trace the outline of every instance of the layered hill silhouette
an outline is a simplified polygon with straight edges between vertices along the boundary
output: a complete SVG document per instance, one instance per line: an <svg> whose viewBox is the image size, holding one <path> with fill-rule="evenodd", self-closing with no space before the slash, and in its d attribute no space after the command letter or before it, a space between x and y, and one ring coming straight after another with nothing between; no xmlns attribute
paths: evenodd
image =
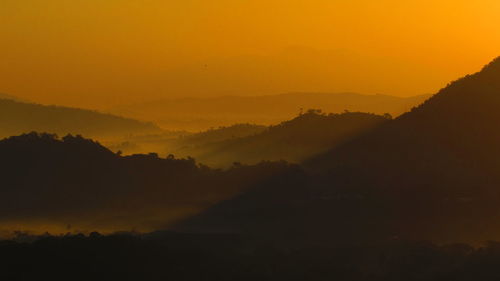
<svg viewBox="0 0 500 281"><path fill-rule="evenodd" d="M172 156L162 158L155 154L123 156L112 152L95 142L81 137L69 136L59 139L53 135L33 133L10 138L0 141L0 172L4 183L0 189L1 227L8 229L18 226L52 226L60 232L76 229L93 229L112 230L130 228L145 230L173 228L180 231L238 233L289 245L313 244L317 246L400 239L428 239L438 241L462 241L475 242L495 239L500 236L499 209L500 199L500 132L496 129L500 119L500 59L496 59L481 71L453 82L420 106L393 120L372 114L354 113L327 115L309 112L289 122L241 139L275 134L297 142L297 147L304 146L309 135L318 142L321 123L358 120L352 124L371 124L369 129L345 139L326 152L303 161L304 168L284 162L265 162L255 165L236 164L227 170L213 169L196 163L193 158L177 159ZM285 129L291 124L304 124L291 126L311 133L292 135L297 129ZM334 134L333 129L320 134ZM281 138L268 137L274 141Z"/></svg>
<svg viewBox="0 0 500 281"><path fill-rule="evenodd" d="M56 133L60 135L70 134L82 134L91 137L99 137L122 136L133 134L140 134L158 132L161 130L154 124L97 112L95 111L73 108L57 106L48 106L18 101L11 99L2 99L0 101L0 137L6 137L35 131Z"/></svg>
<svg viewBox="0 0 500 281"><path fill-rule="evenodd" d="M240 134L239 138L235 131L235 127L230 127L222 130L210 131L180 139L178 147L173 147L173 154L181 156L192 156L201 162L210 166L229 166L236 161L247 164L254 164L264 161L278 161L283 160L298 163L316 155L324 152L362 134L366 133L383 124L392 118L387 114L383 116L358 112L346 112L339 114L329 114L323 113L319 110L311 109L288 121L283 122L276 126L264 127L250 127L246 125L245 135ZM229 137L228 132L235 132ZM236 127L243 129L242 124Z"/></svg>
<svg viewBox="0 0 500 281"><path fill-rule="evenodd" d="M226 170L215 170L198 164L192 159L161 158L154 154L140 154L128 156L121 156L108 150L97 142L78 136L68 135L62 138L49 134L31 133L0 140L0 174L2 181L0 192L0 236L2 231L26 230L57 233L97 230L107 232L122 230L148 231L162 228L177 220L196 213L220 201L231 197L255 186L272 186L279 182L285 185L303 174L299 167L280 162L275 163L267 162L252 166L239 165Z"/></svg>
<svg viewBox="0 0 500 281"><path fill-rule="evenodd" d="M495 59L478 73L469 75L450 84L420 106L372 131L305 162L311 177L308 188L290 188L277 186L270 190L255 189L233 199L221 203L201 215L181 224L181 228L202 231L226 229L231 231L267 235L275 232L277 237L291 237L319 242L348 239L361 240L394 237L412 239L429 239L439 241L483 241L500 236L500 224L496 218L500 215L500 173L500 133L497 129L500 119L500 59Z"/></svg>
<svg viewBox="0 0 500 281"><path fill-rule="evenodd" d="M111 144L105 145L114 151L121 151L125 154L143 153L153 151L166 156L170 154L180 157L194 157L198 159L199 156L205 153L210 146L226 141L253 135L260 133L267 129L267 126L252 124L235 124L230 126L223 126L196 133L184 131L164 131L159 134L151 134L132 136Z"/></svg>
<svg viewBox="0 0 500 281"><path fill-rule="evenodd" d="M260 134L268 128L266 126L253 124L241 124L237 124L229 126L222 126L218 128L200 132L189 135L183 138L179 142L189 145L202 145L224 141L239 138Z"/></svg>
<svg viewBox="0 0 500 281"><path fill-rule="evenodd" d="M345 110L375 113L380 115L388 113L396 117L427 99L430 95L422 95L405 98L379 94L375 95L367 95L352 93L288 93L286 94L259 96L228 96L212 98L188 98L156 101L129 105L111 109L110 112L142 120L151 120L163 127L172 130L178 129L195 131L206 130L212 127L229 126L238 123L246 123L268 125L275 125L293 118L303 109L320 108L326 112L341 112Z"/></svg>

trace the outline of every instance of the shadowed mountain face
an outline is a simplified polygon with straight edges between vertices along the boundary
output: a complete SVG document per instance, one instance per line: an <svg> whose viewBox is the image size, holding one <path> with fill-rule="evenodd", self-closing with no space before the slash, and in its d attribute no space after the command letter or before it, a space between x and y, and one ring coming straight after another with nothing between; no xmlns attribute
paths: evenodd
<svg viewBox="0 0 500 281"><path fill-rule="evenodd" d="M323 174L333 175L333 187L336 181L347 182L355 186L372 186L380 192L389 193L397 208L394 213L399 221L412 222L403 228L410 233L417 235L428 232L444 239L459 236L465 239L492 239L500 234L500 225L495 218L500 214L498 206L500 202L500 175L497 171L500 167L500 132L497 127L500 121L500 59L496 59L484 68L481 72L467 76L452 83L422 105L370 134L332 151L310 162L310 166L322 170ZM341 174L334 172L340 169L349 171ZM362 170L363 177L359 177Z"/></svg>
<svg viewBox="0 0 500 281"><path fill-rule="evenodd" d="M90 137L121 137L132 134L138 134L160 132L159 128L153 124L106 114L99 113L94 111L73 108L54 106L47 106L29 103L20 102L8 99L0 99L0 137L6 137L34 131L51 132L63 135L70 133L73 134L83 134Z"/></svg>
<svg viewBox="0 0 500 281"><path fill-rule="evenodd" d="M353 113L347 112L340 114L324 114L317 110L310 110L293 119L247 136L236 138L214 139L214 141L205 141L201 144L189 145L189 138L181 139L179 144L185 144L177 150L173 150L172 154L183 156L192 156L201 162L210 166L229 166L236 161L247 164L254 164L264 160L271 161L283 160L297 163L326 151L360 135L368 132L390 120L390 115L383 116L365 113ZM207 136L199 135L200 139L206 140Z"/></svg>
<svg viewBox="0 0 500 281"><path fill-rule="evenodd" d="M151 120L167 129L178 129L198 131L220 126L229 126L236 123L247 123L267 125L274 125L293 118L303 109L314 108L319 108L327 112L359 111L380 114L388 113L394 116L398 116L427 99L430 95L424 95L405 98L383 95L366 95L351 93L289 93L277 95L241 97L237 96L229 96L214 98L189 98L170 100L163 100L146 103L130 105L112 109L110 111L121 115L144 120Z"/></svg>
<svg viewBox="0 0 500 281"><path fill-rule="evenodd" d="M444 241L481 241L498 238L500 234L500 224L497 219L500 215L500 173L500 131L496 128L500 121L500 59L496 59L479 73L465 77L452 83L422 105L392 121L387 122L378 128L307 162L306 165L312 176L309 188L289 198L271 194L284 194L286 187L276 187L272 190L255 189L231 200L219 204L203 214L180 226L202 229L233 227L233 231L267 234L276 232L278 237L292 236L294 230L297 238L308 238L312 241L334 240L339 237L361 239L398 237Z"/></svg>

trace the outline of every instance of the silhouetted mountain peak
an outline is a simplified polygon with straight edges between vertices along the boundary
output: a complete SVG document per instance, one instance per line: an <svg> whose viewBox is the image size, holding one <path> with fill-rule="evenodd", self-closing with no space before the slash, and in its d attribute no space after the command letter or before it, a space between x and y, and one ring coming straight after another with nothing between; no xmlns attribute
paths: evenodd
<svg viewBox="0 0 500 281"><path fill-rule="evenodd" d="M494 72L499 74L500 76L500 56L496 58L491 62L485 66L483 68L481 72Z"/></svg>
<svg viewBox="0 0 500 281"><path fill-rule="evenodd" d="M434 117L432 122L448 120L452 119L456 121L460 120L465 121L480 118L489 122L495 120L500 120L500 116L497 111L500 106L500 56L488 64L479 72L464 77L452 82L442 89L435 95L409 113L403 115L400 119L412 119L417 116L421 120L422 114Z"/></svg>

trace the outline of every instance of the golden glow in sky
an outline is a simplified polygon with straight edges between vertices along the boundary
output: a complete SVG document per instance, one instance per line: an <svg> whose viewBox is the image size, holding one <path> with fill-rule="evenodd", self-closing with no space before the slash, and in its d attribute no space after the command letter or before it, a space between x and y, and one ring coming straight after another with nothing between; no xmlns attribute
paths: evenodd
<svg viewBox="0 0 500 281"><path fill-rule="evenodd" d="M500 53L500 2L496 0L431 0L410 1L388 0L168 0L0 0L0 91L43 103L55 103L100 108L117 103L183 96L254 95L299 91L382 93L404 96L435 92L451 80L478 70Z"/></svg>

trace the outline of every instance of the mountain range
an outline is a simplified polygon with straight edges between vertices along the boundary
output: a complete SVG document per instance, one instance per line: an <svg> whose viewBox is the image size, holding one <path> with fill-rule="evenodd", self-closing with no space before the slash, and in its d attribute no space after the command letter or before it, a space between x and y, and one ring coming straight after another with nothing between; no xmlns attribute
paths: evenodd
<svg viewBox="0 0 500 281"><path fill-rule="evenodd" d="M380 94L374 95L366 95L354 93L288 93L284 94L259 96L226 96L210 98L187 98L164 100L132 104L109 109L108 111L120 115L142 120L151 120L166 129L175 130L201 131L222 126L230 126L237 123L247 123L265 125L275 125L295 117L302 111L304 112L309 109L320 109L326 112L340 113L345 111L374 113L381 115L387 113L397 116L426 100L431 95L423 95L408 97L398 97Z"/></svg>
<svg viewBox="0 0 500 281"><path fill-rule="evenodd" d="M220 203L201 214L179 224L178 228L193 231L228 231L269 237L274 235L276 241L307 241L311 243L330 243L334 241L365 241L369 239L427 239L440 242L461 241L476 243L498 237L500 226L496 218L500 216L500 177L498 171L500 164L500 134L496 127L500 122L500 59L495 59L481 71L452 82L424 103L405 114L303 163L309 177L308 185L275 186L271 189L255 189Z"/></svg>
<svg viewBox="0 0 500 281"><path fill-rule="evenodd" d="M334 135L341 124L359 124L358 130L339 131L346 136L323 151L307 157L298 165L280 161L266 161L253 165L236 163L227 169L213 169L190 158L179 159L171 155L163 158L154 153L125 156L112 152L94 141L76 136L56 137L52 135L31 133L0 141L0 172L6 184L1 189L2 210L5 215L0 222L3 227L15 225L58 225L60 230L93 228L106 230L127 228L144 230L167 229L195 233L234 233L258 238L273 244L294 247L307 244L317 246L367 243L371 241L427 239L438 242L479 242L499 238L500 190L500 133L497 129L500 119L500 59L496 59L479 72L454 81L419 106L396 118L356 112L326 115L314 110L303 113L295 119L264 130L252 126L244 128L244 132L258 129L253 135L243 136L235 140L252 140L260 136L268 136L276 146L300 147L310 134L317 143ZM241 149L261 155L272 155L277 149L266 152L253 145ZM336 124L323 130L325 124ZM216 133L213 141L220 140Z"/></svg>

